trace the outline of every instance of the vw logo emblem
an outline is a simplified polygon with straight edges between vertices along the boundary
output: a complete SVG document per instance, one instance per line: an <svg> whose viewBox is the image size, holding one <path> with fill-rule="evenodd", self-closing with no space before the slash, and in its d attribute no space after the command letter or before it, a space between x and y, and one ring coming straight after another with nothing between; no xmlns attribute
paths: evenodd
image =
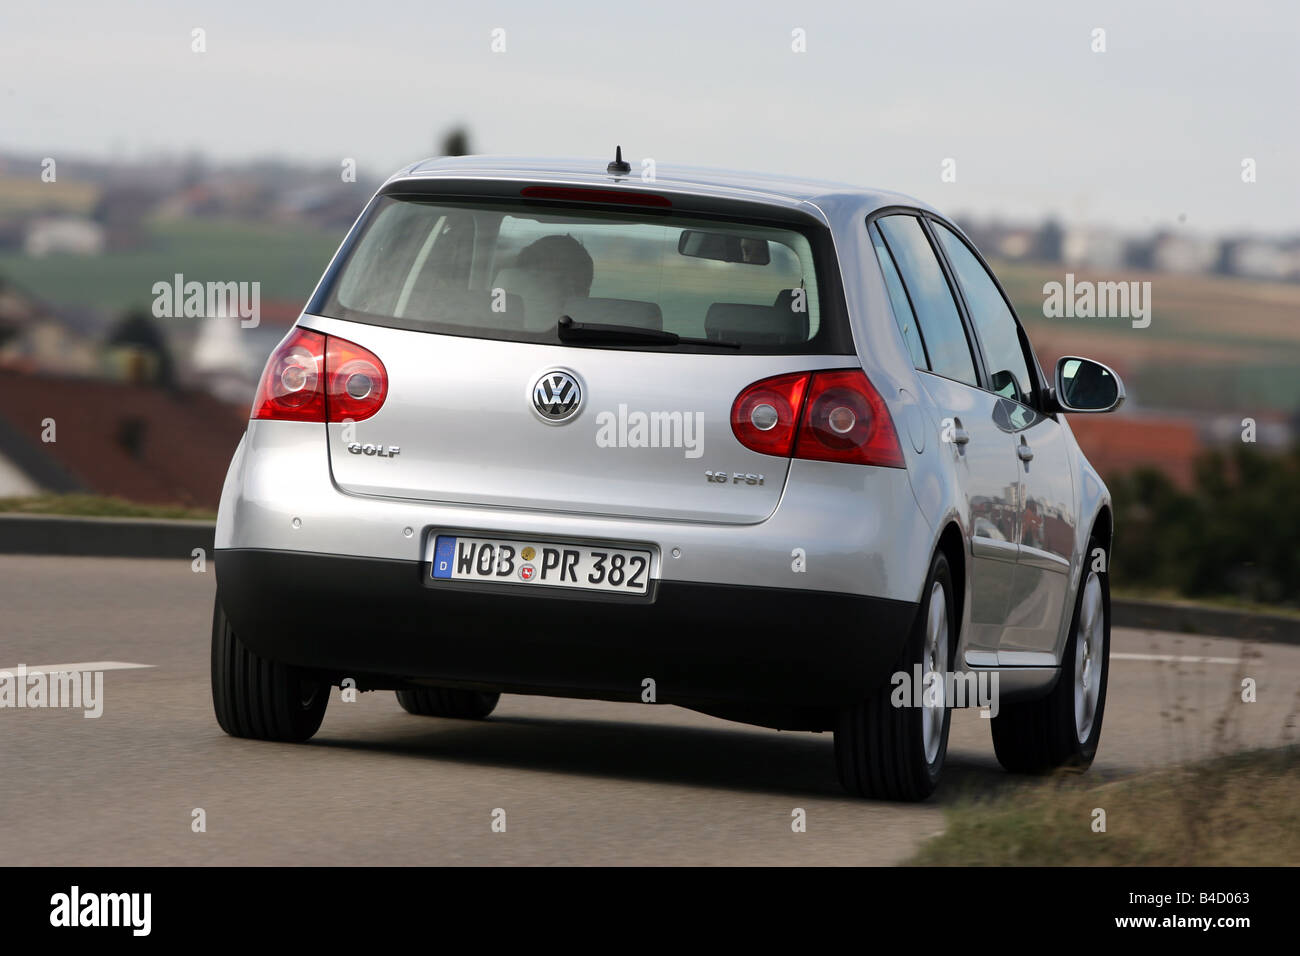
<svg viewBox="0 0 1300 956"><path fill-rule="evenodd" d="M582 402L582 389L576 375L562 369L553 369L542 374L534 384L532 398L534 410L545 422L552 424L564 423L576 416Z"/></svg>

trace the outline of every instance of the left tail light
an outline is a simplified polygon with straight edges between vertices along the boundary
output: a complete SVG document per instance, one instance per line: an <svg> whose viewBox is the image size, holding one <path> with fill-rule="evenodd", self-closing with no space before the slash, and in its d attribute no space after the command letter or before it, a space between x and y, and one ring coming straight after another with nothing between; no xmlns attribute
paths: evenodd
<svg viewBox="0 0 1300 956"><path fill-rule="evenodd" d="M358 421L373 416L383 404L388 388L385 366L374 353L344 339L297 327L277 347L268 360L259 384L251 415L252 419L321 422Z"/></svg>

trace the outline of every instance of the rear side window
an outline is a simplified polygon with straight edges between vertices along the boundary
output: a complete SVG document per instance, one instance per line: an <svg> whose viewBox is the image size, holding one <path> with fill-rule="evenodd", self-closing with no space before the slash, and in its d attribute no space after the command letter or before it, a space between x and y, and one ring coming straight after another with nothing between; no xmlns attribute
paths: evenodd
<svg viewBox="0 0 1300 956"><path fill-rule="evenodd" d="M963 324L952 292L931 246L917 218L909 215L896 215L879 218L876 222L895 261L916 315L932 372L976 387L978 382L974 362Z"/></svg>
<svg viewBox="0 0 1300 956"><path fill-rule="evenodd" d="M905 341L915 367L926 371L930 368L917 327L915 315L895 263L877 228L873 225L870 229L870 234L882 271L896 322Z"/></svg>
<svg viewBox="0 0 1300 956"><path fill-rule="evenodd" d="M373 205L339 267L330 274L310 308L320 314L350 320L448 334L559 345L557 326L563 316L578 323L671 333L703 342L610 347L666 348L717 353L853 353L839 290L818 280L833 271L822 264L830 242L798 229L771 224L693 219L639 210L579 209L527 204L446 202L412 197L383 196Z"/></svg>

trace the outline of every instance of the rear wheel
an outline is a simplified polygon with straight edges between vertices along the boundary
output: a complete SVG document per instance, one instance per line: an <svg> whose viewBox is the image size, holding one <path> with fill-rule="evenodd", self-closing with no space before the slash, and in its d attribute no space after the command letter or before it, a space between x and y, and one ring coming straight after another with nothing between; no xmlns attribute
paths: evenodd
<svg viewBox="0 0 1300 956"><path fill-rule="evenodd" d="M990 723L996 755L1003 767L1011 772L1040 773L1064 766L1082 772L1092 763L1098 746L1106 698L1110 634L1110 607L1107 575L1088 566L1079 591L1057 683L1049 695L1041 699L1004 705ZM1099 547L1096 539L1090 539L1087 553L1089 560Z"/></svg>
<svg viewBox="0 0 1300 956"><path fill-rule="evenodd" d="M465 719L484 719L493 711L499 700L499 693L485 693L449 688L421 688L414 690L397 691L396 695L399 703L407 712L415 715Z"/></svg>
<svg viewBox="0 0 1300 956"><path fill-rule="evenodd" d="M231 736L286 742L302 742L312 737L320 727L328 703L329 685L294 667L264 659L248 648L234 633L218 597L214 605L211 657L211 684L214 707L219 726Z"/></svg>
<svg viewBox="0 0 1300 956"><path fill-rule="evenodd" d="M946 755L951 713L946 693L956 630L952 580L947 559L941 552L934 557L923 594L924 598L896 670L913 679L918 664L924 681L932 672L940 679L922 684L922 706L914 706L914 695L907 694L902 706L894 706L894 681L888 680L867 700L843 709L835 735L835 751L841 782L850 793L882 799L914 801L926 799L938 785Z"/></svg>

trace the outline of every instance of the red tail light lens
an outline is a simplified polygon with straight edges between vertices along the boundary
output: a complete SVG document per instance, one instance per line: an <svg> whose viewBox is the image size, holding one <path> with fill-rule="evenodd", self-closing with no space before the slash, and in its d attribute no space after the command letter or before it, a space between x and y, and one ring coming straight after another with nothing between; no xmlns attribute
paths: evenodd
<svg viewBox="0 0 1300 956"><path fill-rule="evenodd" d="M296 327L271 355L264 370L253 405L251 418L321 422L325 421L325 398L323 386L326 335Z"/></svg>
<svg viewBox="0 0 1300 956"><path fill-rule="evenodd" d="M334 422L346 419L359 421L374 415L383 404L387 391L386 371L377 356L369 351L346 340L331 336L327 340L326 368L327 372L327 398L328 420Z"/></svg>
<svg viewBox="0 0 1300 956"><path fill-rule="evenodd" d="M742 444L758 452L785 457L790 456L794 443L798 420L809 378L809 373L797 373L765 379L748 386L737 398L732 406L731 419L733 432Z"/></svg>
<svg viewBox="0 0 1300 956"><path fill-rule="evenodd" d="M346 340L296 327L271 355L262 376L252 410L252 419L334 422L346 419L357 421L373 416L382 405L387 393L387 374L382 362L371 352Z"/></svg>
<svg viewBox="0 0 1300 956"><path fill-rule="evenodd" d="M777 376L751 384L738 396L732 407L732 431L743 445L756 451L779 456L900 468L906 467L896 431L884 401L860 369L847 369Z"/></svg>
<svg viewBox="0 0 1300 956"><path fill-rule="evenodd" d="M814 374L793 457L817 460L840 461L899 468L905 465L897 434L884 401L860 369L818 372Z"/></svg>

